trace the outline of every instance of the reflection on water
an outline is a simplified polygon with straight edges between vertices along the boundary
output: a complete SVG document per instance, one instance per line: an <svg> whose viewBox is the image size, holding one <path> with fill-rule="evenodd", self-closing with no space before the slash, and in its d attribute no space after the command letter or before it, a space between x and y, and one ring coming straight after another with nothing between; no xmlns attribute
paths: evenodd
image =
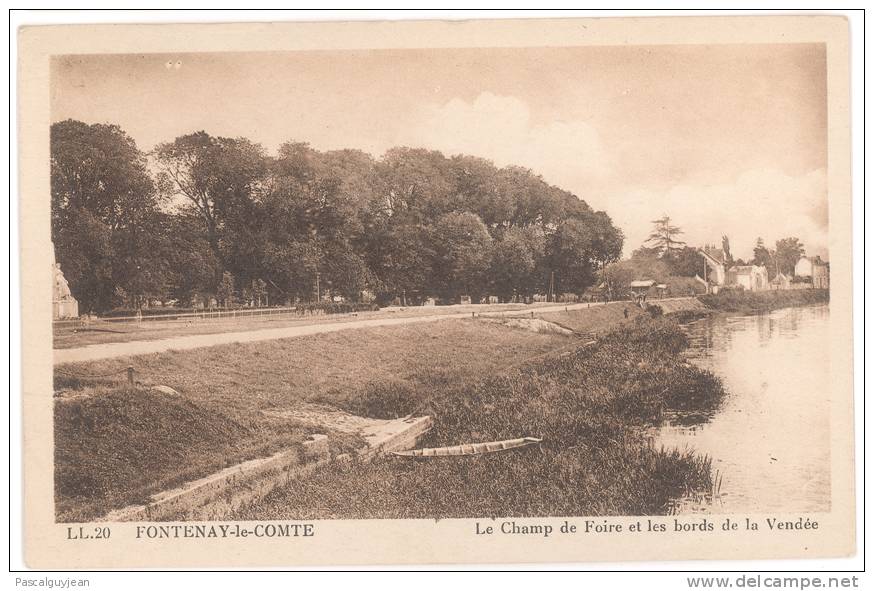
<svg viewBox="0 0 874 591"><path fill-rule="evenodd" d="M687 353L691 362L712 371L722 379L728 395L719 408L709 414L673 416L657 432L653 443L667 447L691 448L712 458L714 472L718 472L716 494L703 499L685 499L676 510L680 512L828 511L830 502L829 411L828 305L777 310L764 315L733 317L717 316L697 321L686 326L691 346Z"/></svg>

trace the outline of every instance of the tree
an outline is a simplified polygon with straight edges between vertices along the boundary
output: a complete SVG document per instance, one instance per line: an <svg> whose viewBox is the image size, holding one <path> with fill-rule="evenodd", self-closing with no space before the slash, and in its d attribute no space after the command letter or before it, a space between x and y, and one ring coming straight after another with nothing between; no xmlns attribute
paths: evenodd
<svg viewBox="0 0 874 591"><path fill-rule="evenodd" d="M555 293L575 293L580 295L589 287L594 284L597 270L594 262L597 257L595 253L594 234L592 227L585 219L571 218L560 222L549 238L547 252L548 267L545 271L543 280L545 286L553 273Z"/></svg>
<svg viewBox="0 0 874 591"><path fill-rule="evenodd" d="M375 277L363 259L349 248L326 253L325 259L324 278L326 287L338 293L348 300L356 302L360 301L362 292L367 288L375 286L376 282Z"/></svg>
<svg viewBox="0 0 874 591"><path fill-rule="evenodd" d="M794 237L782 238L776 242L775 255L774 255L777 271L792 276L795 274L795 265L805 253L805 248L798 238Z"/></svg>
<svg viewBox="0 0 874 591"><path fill-rule="evenodd" d="M154 150L155 162L159 172L159 186L167 197L182 197L194 213L202 220L206 233L206 238L215 259L220 262L220 268L216 270L215 283L219 283L228 258L221 245L225 231L237 231L237 237L223 244L239 245L242 229L256 218L257 202L266 184L267 163L261 147L243 138L234 139L211 136L202 130L195 133L178 137L172 142L161 144Z"/></svg>
<svg viewBox="0 0 874 591"><path fill-rule="evenodd" d="M225 271L219 284L217 289L216 296L219 303L222 307L226 308L234 303L235 287L233 275L229 272Z"/></svg>
<svg viewBox="0 0 874 591"><path fill-rule="evenodd" d="M683 247L672 251L664 257L665 262L669 265L671 275L688 277L703 276L704 259L700 252L696 249L691 247Z"/></svg>
<svg viewBox="0 0 874 591"><path fill-rule="evenodd" d="M166 229L167 242L165 259L169 268L168 295L185 305L191 305L196 299L215 292L215 275L221 272L221 264L216 258L208 243L201 220L194 215L182 213L167 216Z"/></svg>
<svg viewBox="0 0 874 591"><path fill-rule="evenodd" d="M80 208L75 208L61 216L62 225L53 231L53 239L56 251L56 260L60 264L73 295L80 303L80 312L92 312L97 313L110 310L116 302L118 293L113 277L114 254L112 248L112 236L111 229L90 212Z"/></svg>
<svg viewBox="0 0 874 591"><path fill-rule="evenodd" d="M323 291L356 300L365 289L377 294L378 301L421 301L432 295L451 301L466 293L476 300L493 293L507 300L545 291L553 274L558 291L581 292L595 281L599 272L620 257L624 238L606 213L593 211L582 198L552 185L530 170L515 165L499 169L490 161L470 155L445 156L438 151L398 147L377 160L357 149L321 152L302 142L286 142L273 159L248 139L216 137L201 130L156 146L150 166L131 140L116 126L89 126L79 122L63 122L52 127L52 236L59 248L58 257L84 310L102 311L122 301L139 305L153 298L188 303L214 295L226 306L233 301L235 283L249 302L312 300L318 280Z"/></svg>
<svg viewBox="0 0 874 591"><path fill-rule="evenodd" d="M409 299L420 300L430 293L437 293L434 289L434 266L436 257L431 238L431 228L417 223L409 223L397 215L391 218L383 219L376 225L371 226L372 230L369 234L365 254L369 266L377 277L378 301L385 303L398 296L405 305Z"/></svg>
<svg viewBox="0 0 874 591"><path fill-rule="evenodd" d="M631 269L633 276L635 280L643 280L647 279L656 281L658 283L669 283L672 275L674 275L671 265L671 259L666 260L665 258L659 256L658 252L642 248L634 251L631 258L626 261L621 261L619 264Z"/></svg>
<svg viewBox="0 0 874 591"><path fill-rule="evenodd" d="M765 266L770 277L775 277L777 272L776 269L775 253L773 249L768 249L765 244L763 239L759 237L756 242L754 250L754 256L751 263L758 266Z"/></svg>
<svg viewBox="0 0 874 591"><path fill-rule="evenodd" d="M260 307L267 304L266 297L267 299L267 284L263 279L257 278L252 281L251 291L254 305Z"/></svg>
<svg viewBox="0 0 874 591"><path fill-rule="evenodd" d="M469 295L473 301L478 301L487 291L488 270L491 257L492 240L485 225L477 215L467 212L446 214L437 220L433 227L435 257L434 268L434 285L439 294L447 300L457 300L459 296Z"/></svg>
<svg viewBox="0 0 874 591"><path fill-rule="evenodd" d="M722 235L722 245L723 251L725 255L725 260L729 266L733 263L733 259L730 248L729 239L727 235Z"/></svg>
<svg viewBox="0 0 874 591"><path fill-rule="evenodd" d="M166 269L161 257L163 235L157 220L159 204L154 184L148 172L144 155L138 150L134 141L116 125L88 124L68 119L52 125L50 135L50 159L52 238L56 248L56 259L61 265L73 294L78 300L83 311L102 312L117 304L140 305L146 298L163 295Z"/></svg>
<svg viewBox="0 0 874 591"><path fill-rule="evenodd" d="M675 238L683 233L681 228L672 224L670 216L664 215L662 218L652 221L654 228L645 242L645 246L656 249L661 257L674 250L682 248L686 243Z"/></svg>
<svg viewBox="0 0 874 591"><path fill-rule="evenodd" d="M502 301L507 302L516 297L527 299L535 292L538 283L537 270L544 256L544 236L535 228L511 227L505 231L500 239L494 242L489 274L494 292Z"/></svg>
<svg viewBox="0 0 874 591"><path fill-rule="evenodd" d="M602 271L601 276L601 280L610 300L614 300L623 298L628 295L630 284L634 279L634 269L629 264L618 262L607 265Z"/></svg>
<svg viewBox="0 0 874 591"><path fill-rule="evenodd" d="M316 284L316 276L322 264L322 252L315 242L307 240L284 242L266 241L263 252L262 263L265 270L265 281L276 290L275 302L277 297L293 304L296 300L311 301L315 299Z"/></svg>

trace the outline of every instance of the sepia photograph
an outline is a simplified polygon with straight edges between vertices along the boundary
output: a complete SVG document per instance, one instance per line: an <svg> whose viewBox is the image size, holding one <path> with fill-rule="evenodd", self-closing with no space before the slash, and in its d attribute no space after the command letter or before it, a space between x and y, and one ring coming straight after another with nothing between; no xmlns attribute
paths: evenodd
<svg viewBox="0 0 874 591"><path fill-rule="evenodd" d="M699 539L736 521L744 528L832 536L834 553L852 552L852 375L833 352L851 351L848 184L842 184L848 147L836 139L834 68L847 66L826 37L801 34L798 40L650 40L643 34L633 42L433 43L289 48L156 50L142 46L46 52L47 117L29 129L40 140L45 194L25 197L42 203L39 258L26 274L51 274L51 291L30 292L24 303L52 313L41 362L51 380L49 424L45 423L47 513L64 536L110 536L110 524L129 523L136 540L208 536L209 528L252 525L267 536L308 536L327 522L461 524L472 534L524 538L572 532L590 536L646 530ZM829 529L822 525L839 505L850 517ZM676 557L707 557L685 547ZM167 38L186 38L183 25Z"/></svg>

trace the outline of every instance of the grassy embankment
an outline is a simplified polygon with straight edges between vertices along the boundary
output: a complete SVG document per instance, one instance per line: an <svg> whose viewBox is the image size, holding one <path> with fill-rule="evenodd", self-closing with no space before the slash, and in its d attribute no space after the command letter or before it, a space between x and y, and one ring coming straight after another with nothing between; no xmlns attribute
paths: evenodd
<svg viewBox="0 0 874 591"><path fill-rule="evenodd" d="M645 442L644 428L658 423L665 410L713 408L724 394L717 377L682 362L680 352L687 344L685 337L672 320L640 320L605 335L594 345L554 357L538 359L519 368L429 393L418 402L418 410L433 415L436 425L423 444L435 446L527 436L543 437L543 444L520 451L476 457L417 460L386 456L367 464L353 462L329 465L307 480L293 482L234 517L243 519L358 518L431 518L511 516L660 514L669 511L672 501L691 491L709 490L712 485L710 461L687 451L654 449Z"/></svg>
<svg viewBox="0 0 874 591"><path fill-rule="evenodd" d="M301 441L313 429L292 421L264 415L261 410L292 408L300 402L327 402L356 411L377 383L383 393L391 386L402 396L408 391L430 392L498 371L503 367L569 345L568 337L532 333L472 321L448 320L433 324L363 329L291 339L222 346L60 366L56 374L55 433L55 484L57 516L64 521L86 520L122 506L144 500L153 493L214 472L247 459L263 456ZM138 386L131 388L124 385L123 369L134 364ZM149 390L148 385L168 385L180 393L180 397ZM101 375L121 371L116 379L79 379L69 375ZM343 448L354 442L331 433L335 447Z"/></svg>
<svg viewBox="0 0 874 591"><path fill-rule="evenodd" d="M646 447L639 428L656 422L664 409L685 405L712 405L722 392L716 379L682 363L677 353L684 345L684 336L668 321L635 322L632 329L610 333L592 347L554 356L580 340L575 337L540 334L469 320L450 320L426 326L372 328L293 339L142 356L133 360L141 382L172 385L182 396L169 396L145 389L56 376L56 389L67 391L55 405L57 515L63 521L87 519L144 498L153 492L301 441L309 427L260 413L267 408L291 408L302 401L322 402L370 416L391 417L415 411L431 413L437 423L428 443L438 445L530 435L546 437L543 447L492 457L420 463L384 457L373 464L331 466L310 481L296 483L251 511L263 517L429 517L497 514L658 513L684 491L709 487L709 462L690 453L657 451ZM122 369L130 360L123 359L64 366L64 373L99 374ZM336 452L354 443L334 434Z"/></svg>
<svg viewBox="0 0 874 591"><path fill-rule="evenodd" d="M582 335L596 335L600 332L611 329L617 325L647 314L639 307L630 302L616 302L580 310L573 310L566 312L558 312L546 313L538 316L543 320L554 323ZM628 315L627 320L625 316L626 310Z"/></svg>
<svg viewBox="0 0 874 591"><path fill-rule="evenodd" d="M719 311L746 314L753 314L765 312L780 308L825 303L829 302L829 290L823 289L799 289L797 290L781 290L750 292L731 290L725 290L716 295L706 295L698 296L699 300L708 308Z"/></svg>

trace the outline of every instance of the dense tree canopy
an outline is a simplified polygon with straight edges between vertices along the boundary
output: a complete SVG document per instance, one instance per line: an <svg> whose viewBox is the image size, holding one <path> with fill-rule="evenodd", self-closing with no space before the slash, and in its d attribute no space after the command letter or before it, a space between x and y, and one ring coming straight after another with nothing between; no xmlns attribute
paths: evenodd
<svg viewBox="0 0 874 591"><path fill-rule="evenodd" d="M86 311L104 311L115 306L139 306L151 300L189 302L211 298L227 303L312 301L319 295L357 300L368 292L384 303L396 299L414 304L430 296L449 303L466 294L476 301L492 294L506 300L547 292L551 275L557 292L581 293L593 284L602 268L620 257L624 237L605 213L594 211L577 196L549 184L531 170L514 166L498 169L490 161L467 155L446 156L434 150L394 147L378 159L358 150L317 151L305 143L287 142L272 156L245 138L214 137L201 130L159 145L146 156L117 125L92 125L70 120L52 125L52 231L58 257L73 292Z"/></svg>
<svg viewBox="0 0 874 591"><path fill-rule="evenodd" d="M794 276L796 263L805 255L805 247L796 236L781 239L776 242L774 258L777 271L787 275Z"/></svg>
<svg viewBox="0 0 874 591"><path fill-rule="evenodd" d="M69 120L52 125L50 137L50 164L52 239L56 247L56 256L74 293L85 311L108 309L120 298L138 302L144 299L161 295L166 289L167 262L157 237L163 233L158 196L144 156L129 137L115 125L91 125Z"/></svg>

